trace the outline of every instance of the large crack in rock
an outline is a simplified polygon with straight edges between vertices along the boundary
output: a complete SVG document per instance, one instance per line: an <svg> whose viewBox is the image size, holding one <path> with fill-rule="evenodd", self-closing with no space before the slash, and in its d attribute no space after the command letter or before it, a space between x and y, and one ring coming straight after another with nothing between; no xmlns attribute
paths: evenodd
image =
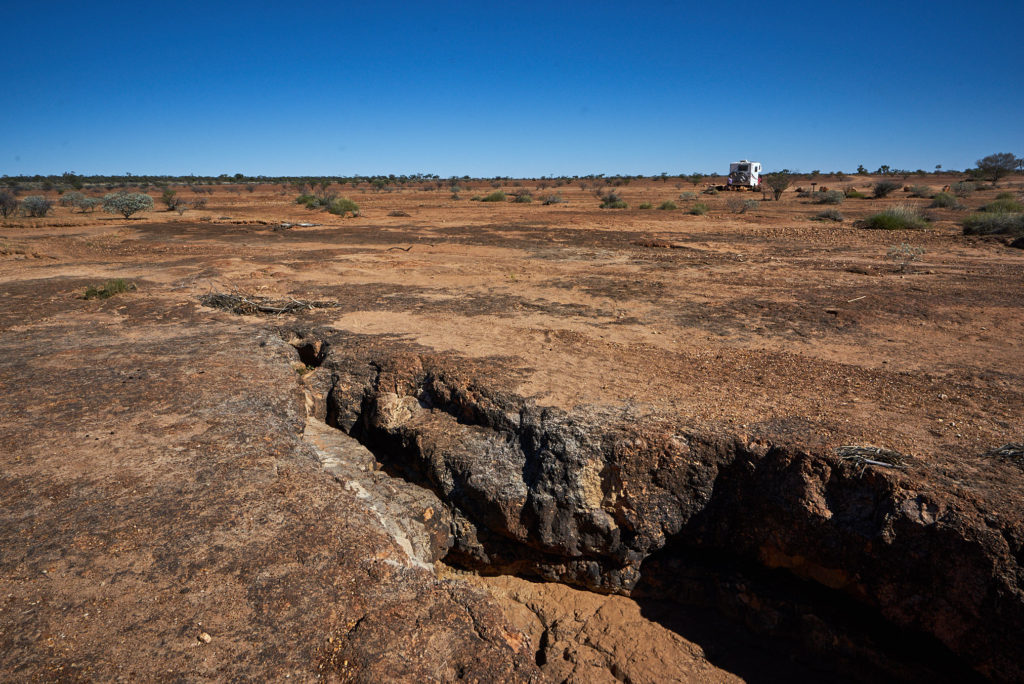
<svg viewBox="0 0 1024 684"><path fill-rule="evenodd" d="M510 574L570 584L592 590L711 606L761 632L796 640L802 647L867 666L866 672L909 680L964 680L977 672L997 680L1024 679L1020 658L1024 609L1021 521L996 518L968 499L913 480L912 473L859 468L836 457L782 445L744 443L734 436L703 433L653 418L636 425L618 412L588 408L567 413L473 383L444 359L426 355L375 352L350 345L321 354L322 344L313 355L326 371L315 390L311 411L365 446L388 473L429 489L433 498L418 500L411 508L434 509L430 531L420 525L418 537L403 529L410 557L423 563L438 559L485 574Z"/></svg>

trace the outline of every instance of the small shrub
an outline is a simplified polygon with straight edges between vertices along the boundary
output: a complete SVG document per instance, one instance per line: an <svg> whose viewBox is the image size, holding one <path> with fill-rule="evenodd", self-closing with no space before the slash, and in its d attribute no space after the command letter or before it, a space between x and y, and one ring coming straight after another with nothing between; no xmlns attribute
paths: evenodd
<svg viewBox="0 0 1024 684"><path fill-rule="evenodd" d="M696 202L690 209L688 213L692 215L706 215L709 211L708 205L702 202Z"/></svg>
<svg viewBox="0 0 1024 684"><path fill-rule="evenodd" d="M86 197L83 193L77 191L73 191L62 194L59 202L61 206L68 207L74 207L78 201Z"/></svg>
<svg viewBox="0 0 1024 684"><path fill-rule="evenodd" d="M74 206L78 208L81 213L91 212L98 208L102 203L101 199L93 197L87 197L83 196L75 201Z"/></svg>
<svg viewBox="0 0 1024 684"><path fill-rule="evenodd" d="M895 205L869 217L865 220L864 227L871 229L888 230L919 229L924 227L925 222L915 207L906 205Z"/></svg>
<svg viewBox="0 0 1024 684"><path fill-rule="evenodd" d="M308 194L302 194L295 200L297 204L303 205L309 208L315 208L319 206L319 201L314 195Z"/></svg>
<svg viewBox="0 0 1024 684"><path fill-rule="evenodd" d="M935 193L931 187L922 185L915 185L910 187L909 197L918 198L930 199L934 197Z"/></svg>
<svg viewBox="0 0 1024 684"><path fill-rule="evenodd" d="M479 195L475 195L469 199L471 200L469 201L474 201L478 202L483 201L483 197Z"/></svg>
<svg viewBox="0 0 1024 684"><path fill-rule="evenodd" d="M811 201L813 204L836 205L841 204L845 198L845 196L843 192L836 190L829 190L827 191L811 193Z"/></svg>
<svg viewBox="0 0 1024 684"><path fill-rule="evenodd" d="M837 222L842 222L844 219L841 213L838 209L830 208L822 211L813 218L816 220L825 220Z"/></svg>
<svg viewBox="0 0 1024 684"><path fill-rule="evenodd" d="M360 214L359 209L357 204L351 200L346 198L332 198L327 202L326 207L327 211L332 214L344 217L346 214L351 213L352 217L358 217Z"/></svg>
<svg viewBox="0 0 1024 684"><path fill-rule="evenodd" d="M6 190L0 190L0 216L7 217L13 214L17 210L18 202L13 192Z"/></svg>
<svg viewBox="0 0 1024 684"><path fill-rule="evenodd" d="M167 208L167 211L172 211L176 209L181 202L181 200L176 197L177 192L168 188L164 190L161 196L161 200Z"/></svg>
<svg viewBox="0 0 1024 684"><path fill-rule="evenodd" d="M849 186L844 190L844 194L846 198L862 199L867 197L866 193L862 193L854 188L853 186Z"/></svg>
<svg viewBox="0 0 1024 684"><path fill-rule="evenodd" d="M628 204L619 196L614 192L609 192L601 198L602 202L599 208L624 209L628 208Z"/></svg>
<svg viewBox="0 0 1024 684"><path fill-rule="evenodd" d="M567 201L559 194L552 194L554 195L549 195L543 200L543 205L549 205L565 203Z"/></svg>
<svg viewBox="0 0 1024 684"><path fill-rule="evenodd" d="M752 211L758 209L760 204L758 200L748 199L744 201L743 212Z"/></svg>
<svg viewBox="0 0 1024 684"><path fill-rule="evenodd" d="M977 186L975 183L966 181L961 181L952 185L951 189L956 196L961 197L967 197L977 190Z"/></svg>
<svg viewBox="0 0 1024 684"><path fill-rule="evenodd" d="M88 300L95 299L106 299L118 294L135 290L136 286L122 278L112 279L99 286L91 285L86 288L84 295L84 299Z"/></svg>
<svg viewBox="0 0 1024 684"><path fill-rule="evenodd" d="M873 186L873 197L877 199L886 197L894 191L901 187L900 183L893 181L880 181Z"/></svg>
<svg viewBox="0 0 1024 684"><path fill-rule="evenodd" d="M1011 192L1005 191L998 194L995 199L998 200L1015 200L1016 198L1015 194Z"/></svg>
<svg viewBox="0 0 1024 684"><path fill-rule="evenodd" d="M957 209L962 208L957 198L952 194L945 192L939 192L932 198L932 202L929 206L929 208L944 208Z"/></svg>
<svg viewBox="0 0 1024 684"><path fill-rule="evenodd" d="M52 208L53 202L42 196L28 196L23 199L21 203L22 210L25 215L31 217L44 217Z"/></svg>
<svg viewBox="0 0 1024 684"><path fill-rule="evenodd" d="M406 212L399 210L393 210L388 213L388 216L393 217L408 217L411 215Z"/></svg>
<svg viewBox="0 0 1024 684"><path fill-rule="evenodd" d="M719 194L719 192L716 188L712 187L710 187L703 190L702 193L703 194L714 196Z"/></svg>
<svg viewBox="0 0 1024 684"><path fill-rule="evenodd" d="M506 195L502 190L498 190L481 198L479 201L486 202L506 202Z"/></svg>
<svg viewBox="0 0 1024 684"><path fill-rule="evenodd" d="M988 213L1011 213L1024 212L1024 205L1014 199L998 198L981 207L980 211Z"/></svg>
<svg viewBox="0 0 1024 684"><path fill-rule="evenodd" d="M669 211L677 210L678 206L674 202L670 200L666 200L660 204L657 208L658 210Z"/></svg>
<svg viewBox="0 0 1024 684"><path fill-rule="evenodd" d="M531 194L525 192L521 192L514 195L513 198L513 203L532 203L533 199Z"/></svg>
<svg viewBox="0 0 1024 684"><path fill-rule="evenodd" d="M451 201L452 200L460 200L461 198L458 192L452 192L450 196Z"/></svg>
<svg viewBox="0 0 1024 684"><path fill-rule="evenodd" d="M962 224L964 235L974 234L978 235L997 234L1024 235L1024 213L1007 213L981 213L973 214L965 219Z"/></svg>
<svg viewBox="0 0 1024 684"><path fill-rule="evenodd" d="M899 272L905 272L910 263L916 260L925 253L924 247L913 246L905 242L897 246L891 247L886 254L888 258L899 264Z"/></svg>
<svg viewBox="0 0 1024 684"><path fill-rule="evenodd" d="M695 200L697 196L695 192L687 191L679 194L678 199L685 201L690 201Z"/></svg>
<svg viewBox="0 0 1024 684"><path fill-rule="evenodd" d="M152 209L154 205L153 199L148 194L142 193L129 193L125 191L105 195L102 205L104 210L109 213L122 214L127 220L132 214L142 211Z"/></svg>
<svg viewBox="0 0 1024 684"><path fill-rule="evenodd" d="M638 209L645 210L649 210L653 208L653 205L649 202L643 202L638 205Z"/></svg>

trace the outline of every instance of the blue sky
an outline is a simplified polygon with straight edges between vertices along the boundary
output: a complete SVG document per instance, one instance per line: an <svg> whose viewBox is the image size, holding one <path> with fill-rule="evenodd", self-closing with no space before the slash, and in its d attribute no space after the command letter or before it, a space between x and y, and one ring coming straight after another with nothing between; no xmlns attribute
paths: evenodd
<svg viewBox="0 0 1024 684"><path fill-rule="evenodd" d="M1024 155L1024 2L758 2L360 3L186 1L168 4L104 2L7 2L0 65L4 93L0 116L0 174L75 173L329 175L412 173L527 176L719 171L740 157L761 160L770 169L853 171L856 167L965 168L994 151Z"/></svg>

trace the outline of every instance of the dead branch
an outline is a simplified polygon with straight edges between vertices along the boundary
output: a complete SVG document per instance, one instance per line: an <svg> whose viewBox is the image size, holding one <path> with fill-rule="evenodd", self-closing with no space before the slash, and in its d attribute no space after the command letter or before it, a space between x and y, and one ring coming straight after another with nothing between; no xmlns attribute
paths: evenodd
<svg viewBox="0 0 1024 684"><path fill-rule="evenodd" d="M222 309L236 314L245 315L271 314L276 315L297 313L303 311L336 306L334 302L318 301L305 301L292 298L285 300L270 300L265 298L242 294L237 293L210 293L199 297L200 302L205 306Z"/></svg>

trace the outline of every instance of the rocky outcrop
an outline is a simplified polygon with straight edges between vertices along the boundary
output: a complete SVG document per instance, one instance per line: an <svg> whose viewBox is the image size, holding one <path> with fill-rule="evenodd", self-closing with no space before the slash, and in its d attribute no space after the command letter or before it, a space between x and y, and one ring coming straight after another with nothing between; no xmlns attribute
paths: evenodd
<svg viewBox="0 0 1024 684"><path fill-rule="evenodd" d="M946 648L961 662L992 678L1010 680L1024 677L1019 658L1024 612L1021 520L992 515L983 504L962 493L947 492L929 478L926 464L913 462L907 470L876 468L789 446L744 442L736 437L701 433L666 421L629 422L614 412L588 409L565 413L478 384L450 363L431 356L368 353L342 347L328 354L324 366L332 372L323 414L330 422L365 443L387 471L430 487L450 511L452 546L447 561L485 573L510 573L573 584L602 592L653 594L687 601L698 584L684 579L696 567L711 575L724 566L771 585L796 581L791 605L804 605L820 591L825 604L836 600L863 614L859 625L893 626L915 638L926 659L943 659ZM825 628L808 631L810 642L827 640L831 649L850 634ZM784 600L776 601L776 629L785 629ZM758 612L756 595L746 600L746 615ZM868 643L849 647L852 657L872 647ZM701 601L716 592L704 585Z"/></svg>

